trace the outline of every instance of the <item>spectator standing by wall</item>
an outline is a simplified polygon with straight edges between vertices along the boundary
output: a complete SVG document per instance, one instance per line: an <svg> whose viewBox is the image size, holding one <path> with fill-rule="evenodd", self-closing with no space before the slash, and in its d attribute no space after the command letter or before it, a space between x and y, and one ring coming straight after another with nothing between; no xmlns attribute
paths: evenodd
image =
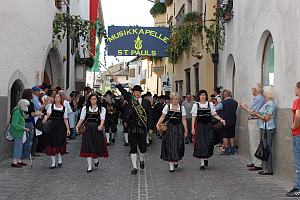
<svg viewBox="0 0 300 200"><path fill-rule="evenodd" d="M12 136L14 140L13 151L13 160L11 164L11 167L20 168L27 165L27 164L21 161L22 152L23 148L23 138L24 132L29 132L30 130L31 129L25 127L25 112L28 112L28 106L30 105L29 101L25 99L21 99L13 110L12 112L11 121L10 131Z"/></svg>
<svg viewBox="0 0 300 200"><path fill-rule="evenodd" d="M295 181L295 185L293 189L285 195L289 197L300 197L300 82L296 82L295 93L297 97L294 101L292 109L293 115L293 121L291 129L292 130L293 142L293 152L295 163L296 174Z"/></svg>
<svg viewBox="0 0 300 200"><path fill-rule="evenodd" d="M237 116L236 118L236 112L238 105L237 101L233 100L231 91L226 89L222 92L223 98L224 99L220 104L221 111L218 113L221 118L225 120L225 126L222 130L222 134L223 142L225 149L225 154L229 156L229 154L234 155L235 150L234 146L235 142L235 129Z"/></svg>
<svg viewBox="0 0 300 200"><path fill-rule="evenodd" d="M259 118L253 115L252 116L252 112L259 112L259 111L264 104L265 102L264 98L262 94L262 88L261 84L257 83L252 89L252 94L254 97L251 104L250 109L245 103L241 103L239 106L249 114L248 121L249 144L250 147L251 163L247 165L248 166L250 171L262 170L262 161L254 156L255 153L259 145L261 137L259 126Z"/></svg>

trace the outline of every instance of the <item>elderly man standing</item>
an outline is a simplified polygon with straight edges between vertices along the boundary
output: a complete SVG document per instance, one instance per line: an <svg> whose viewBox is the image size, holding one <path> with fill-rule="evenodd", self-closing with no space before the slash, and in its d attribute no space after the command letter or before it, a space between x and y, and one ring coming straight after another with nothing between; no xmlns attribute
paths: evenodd
<svg viewBox="0 0 300 200"><path fill-rule="evenodd" d="M192 137L193 138L191 130L192 130L192 118L191 111L194 104L194 101L192 99L190 94L187 94L185 100L182 105L183 105L186 111L186 116L188 132L188 137L186 139L185 144L193 143Z"/></svg>
<svg viewBox="0 0 300 200"><path fill-rule="evenodd" d="M235 129L237 116L236 115L236 111L238 106L238 102L233 99L232 98L232 94L230 90L225 89L222 93L223 99L224 99L220 104L221 109L218 113L221 118L225 120L225 126L222 130L222 134L223 142L225 149L225 154L229 156L229 155L233 155L235 154L235 150L234 146L235 142Z"/></svg>
<svg viewBox="0 0 300 200"><path fill-rule="evenodd" d="M245 103L241 103L239 106L249 114L248 121L249 141L250 151L252 163L246 166L249 167L250 172L251 171L262 170L262 161L254 156L255 152L257 149L259 145L261 138L259 127L259 119L255 116L251 115L251 113L259 111L261 107L266 103L262 94L262 85L258 83L252 88L252 94L254 97L251 104L250 109Z"/></svg>

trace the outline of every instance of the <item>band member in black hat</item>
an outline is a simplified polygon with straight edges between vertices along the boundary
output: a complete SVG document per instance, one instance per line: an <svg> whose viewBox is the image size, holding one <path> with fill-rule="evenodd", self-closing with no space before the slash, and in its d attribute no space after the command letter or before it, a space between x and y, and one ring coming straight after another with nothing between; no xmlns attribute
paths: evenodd
<svg viewBox="0 0 300 200"><path fill-rule="evenodd" d="M140 153L139 157L140 159L140 169L144 169L145 165L144 158L144 154L146 153L147 147L146 139L147 135L148 122L150 110L151 107L150 102L141 98L142 89L140 85L135 85L132 90L133 95L129 95L127 91L123 87L115 76L112 78L115 82L117 87L124 97L124 99L128 102L129 110L128 130L129 134L129 139L131 159L133 167L131 174L137 174L137 151L139 147Z"/></svg>

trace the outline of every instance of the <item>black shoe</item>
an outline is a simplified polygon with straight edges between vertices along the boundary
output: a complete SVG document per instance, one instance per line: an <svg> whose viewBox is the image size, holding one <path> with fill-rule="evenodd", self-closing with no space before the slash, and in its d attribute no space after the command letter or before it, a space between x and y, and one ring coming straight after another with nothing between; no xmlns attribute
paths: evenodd
<svg viewBox="0 0 300 200"><path fill-rule="evenodd" d="M259 171L258 174L263 175L273 175L273 172L261 171Z"/></svg>
<svg viewBox="0 0 300 200"><path fill-rule="evenodd" d="M204 166L207 167L208 167L208 160L204 160Z"/></svg>
<svg viewBox="0 0 300 200"><path fill-rule="evenodd" d="M193 140L190 140L190 143L193 143Z"/></svg>
<svg viewBox="0 0 300 200"><path fill-rule="evenodd" d="M178 166L178 163L174 163L174 166L177 170Z"/></svg>
<svg viewBox="0 0 300 200"><path fill-rule="evenodd" d="M189 144L189 141L185 141L185 144Z"/></svg>
<svg viewBox="0 0 300 200"><path fill-rule="evenodd" d="M125 143L124 146L129 146L129 144L127 143Z"/></svg>
<svg viewBox="0 0 300 200"><path fill-rule="evenodd" d="M149 139L149 144L152 145L152 139Z"/></svg>
<svg viewBox="0 0 300 200"><path fill-rule="evenodd" d="M110 143L107 143L107 146L110 146Z"/></svg>
<svg viewBox="0 0 300 200"><path fill-rule="evenodd" d="M61 168L62 167L62 163L58 163L58 167Z"/></svg>
<svg viewBox="0 0 300 200"><path fill-rule="evenodd" d="M247 166L248 168L253 167L254 167L254 164L248 164Z"/></svg>
<svg viewBox="0 0 300 200"><path fill-rule="evenodd" d="M132 175L136 175L137 173L137 169L135 168L133 168L131 172Z"/></svg>
<svg viewBox="0 0 300 200"><path fill-rule="evenodd" d="M248 170L251 171L255 171L262 170L262 167L259 167L255 166L253 167L249 167Z"/></svg>
<svg viewBox="0 0 300 200"><path fill-rule="evenodd" d="M50 169L55 169L56 168L56 164L55 166L51 166Z"/></svg>
<svg viewBox="0 0 300 200"><path fill-rule="evenodd" d="M145 165L144 161L140 161L140 168L143 169L144 169Z"/></svg>
<svg viewBox="0 0 300 200"><path fill-rule="evenodd" d="M115 144L115 139L114 138L111 140L113 144L114 142Z"/></svg>
<svg viewBox="0 0 300 200"><path fill-rule="evenodd" d="M147 147L151 146L149 145L151 144L147 143Z"/></svg>
<svg viewBox="0 0 300 200"><path fill-rule="evenodd" d="M93 167L91 170L87 170L87 173L91 173L93 171Z"/></svg>
<svg viewBox="0 0 300 200"><path fill-rule="evenodd" d="M99 166L99 161L96 163L95 161L94 166L97 167Z"/></svg>
<svg viewBox="0 0 300 200"><path fill-rule="evenodd" d="M175 170L169 170L170 173L174 173Z"/></svg>
<svg viewBox="0 0 300 200"><path fill-rule="evenodd" d="M296 188L293 188L292 190L287 193L286 194L287 197L300 197L300 190Z"/></svg>
<svg viewBox="0 0 300 200"><path fill-rule="evenodd" d="M40 157L40 154L36 153L32 153L32 156L35 157Z"/></svg>
<svg viewBox="0 0 300 200"><path fill-rule="evenodd" d="M205 170L205 166L200 166L200 170L203 171Z"/></svg>
<svg viewBox="0 0 300 200"><path fill-rule="evenodd" d="M160 134L159 139L162 139L162 136Z"/></svg>

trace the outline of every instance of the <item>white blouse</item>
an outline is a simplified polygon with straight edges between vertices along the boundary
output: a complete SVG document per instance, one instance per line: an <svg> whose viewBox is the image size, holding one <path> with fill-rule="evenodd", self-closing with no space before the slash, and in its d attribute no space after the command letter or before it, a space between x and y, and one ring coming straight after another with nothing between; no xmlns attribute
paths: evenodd
<svg viewBox="0 0 300 200"><path fill-rule="evenodd" d="M56 110L63 110L64 107L58 108L58 106L57 108L55 104L49 104L48 108L47 109L47 114L51 114L52 113L52 105L53 105L53 108ZM67 109L65 109L64 114L64 118L66 118L67 120L68 116Z"/></svg>
<svg viewBox="0 0 300 200"><path fill-rule="evenodd" d="M198 104L200 108L208 108L208 103L210 104L210 107L212 115L214 115L216 111L216 110L212 102L208 102L208 100L207 102L203 104L199 102L196 102L193 106L191 113L193 117L197 117L198 106Z"/></svg>
<svg viewBox="0 0 300 200"><path fill-rule="evenodd" d="M162 113L166 115L168 114L169 108L168 104L166 104L163 109ZM185 106L181 106L181 108L182 116L186 116L186 111L184 107ZM172 104L170 104L170 108L172 111ZM180 107L178 106L177 110L180 111Z"/></svg>
<svg viewBox="0 0 300 200"><path fill-rule="evenodd" d="M106 113L106 109L103 107L101 107L100 119L103 120L105 120ZM80 117L81 120L84 120L86 116L86 107L85 105L82 109ZM89 112L98 112L98 107L96 107L93 111L92 107L89 107Z"/></svg>

